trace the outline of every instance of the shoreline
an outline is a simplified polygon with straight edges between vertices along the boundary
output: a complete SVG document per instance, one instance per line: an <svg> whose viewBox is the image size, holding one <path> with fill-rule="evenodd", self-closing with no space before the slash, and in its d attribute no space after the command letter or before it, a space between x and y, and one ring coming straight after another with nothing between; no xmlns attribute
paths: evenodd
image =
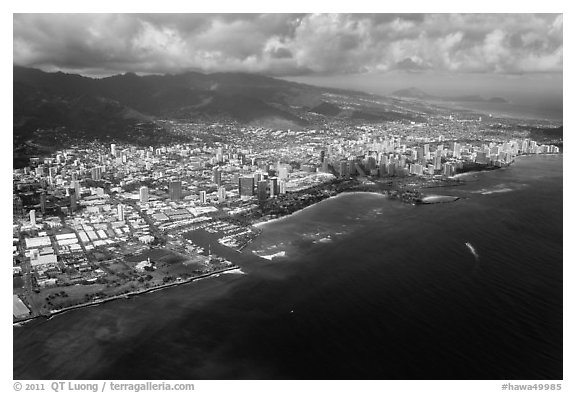
<svg viewBox="0 0 576 393"><path fill-rule="evenodd" d="M448 178L452 179L458 179L465 176L470 175L481 173L485 173L505 169L509 167L513 164L514 164L514 160L507 165L499 167L490 167L489 169L473 170L468 171L456 174ZM517 158L516 156L515 159Z"/></svg>
<svg viewBox="0 0 576 393"><path fill-rule="evenodd" d="M264 217L257 219L255 223L251 224L252 227L262 230L262 226L270 223L275 222L286 219L295 215L317 204L330 199L337 197L340 193L339 194L326 198L300 209L288 214L277 217L267 219Z"/></svg>
<svg viewBox="0 0 576 393"><path fill-rule="evenodd" d="M109 302L138 296L163 290L169 288L191 283L195 281L215 276L234 270L241 270L240 266L234 265L227 268L204 274L179 281L160 285L155 287L130 292L101 299L88 303L84 303L64 308L60 310L51 311L50 314L45 315L43 314L26 318L18 321L13 321L13 327L19 327L34 320L42 318L49 320L54 317L74 310L98 306Z"/></svg>
<svg viewBox="0 0 576 393"><path fill-rule="evenodd" d="M458 180L457 182L443 185L437 185L433 187L420 187L418 192L423 196L413 204L432 205L436 204L453 203L463 198L451 195L437 195L439 194L425 195L426 188L452 187L466 184L465 177L477 174L490 172L508 168L513 164L517 158L525 157L544 156L555 156L562 155L562 153L541 153L537 154L524 154L516 156L512 162L505 166L499 167L492 167L488 169L469 171L446 178L449 180ZM250 226L263 232L265 224L270 224L278 222L316 205L320 202L334 198L344 194L371 194L383 196L389 199L399 199L390 197L389 191L366 191L353 189L345 189L338 191L336 195L329 196L328 198L323 199L294 212L278 217L270 218L260 217ZM461 181L457 179L464 177ZM243 248L249 244L246 244Z"/></svg>
<svg viewBox="0 0 576 393"><path fill-rule="evenodd" d="M254 224L251 224L252 227L262 230L262 226L266 224L277 222L287 218L295 215L305 210L325 201L344 195L349 194L371 194L386 197L388 196L380 192L370 191L359 191L351 190L353 191L343 190L337 194L321 200L316 202L301 209L293 212L289 214L278 217L266 219L261 218L257 220Z"/></svg>
<svg viewBox="0 0 576 393"><path fill-rule="evenodd" d="M495 171L507 168L514 164L515 164L515 160L519 159L523 159L531 157L544 156L561 156L564 154L561 152L557 153L531 153L521 154L514 156L513 160L508 165L500 167L495 167L490 169L476 170L455 174L454 176L449 177L449 179L458 179L465 176L480 173Z"/></svg>
<svg viewBox="0 0 576 393"><path fill-rule="evenodd" d="M44 318L48 320L56 316L73 310L97 306L108 302L154 292L181 285L190 283L194 281L206 278L235 270L240 270L242 266L234 265L227 268L174 282L164 284L150 288L139 290L100 299L90 302L67 307L63 309L51 311L50 314L44 314L33 316L18 320L13 322L13 326L22 326L27 323L40 318ZM274 223L285 219L314 206L324 201L335 198L347 194L369 194L381 196L387 199L393 200L398 198L390 198L386 192L370 191L366 191L351 189L344 189L339 191L334 195L322 199L292 213L273 218L269 218L261 217L249 226L262 231L264 225ZM458 201L460 197L441 195L425 195L419 204L434 204ZM469 175L507 168L508 166L485 170L471 171L454 175L452 179ZM541 154L523 154L514 158L529 157L542 155L549 156L555 156L562 155L562 153L543 153ZM252 239L247 243L240 248L244 248L255 239ZM434 199L445 199L440 202ZM233 250L241 254L241 250Z"/></svg>

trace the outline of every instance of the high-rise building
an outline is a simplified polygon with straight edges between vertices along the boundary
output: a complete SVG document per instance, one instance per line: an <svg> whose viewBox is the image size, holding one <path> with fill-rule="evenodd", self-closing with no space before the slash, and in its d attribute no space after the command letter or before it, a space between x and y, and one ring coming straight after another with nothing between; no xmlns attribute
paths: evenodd
<svg viewBox="0 0 576 393"><path fill-rule="evenodd" d="M376 158L372 156L368 156L366 159L366 168L369 170L375 169L376 167Z"/></svg>
<svg viewBox="0 0 576 393"><path fill-rule="evenodd" d="M268 183L266 180L262 180L257 182L257 192L258 200L261 201L265 201L268 197L267 187Z"/></svg>
<svg viewBox="0 0 576 393"><path fill-rule="evenodd" d="M351 160L349 160L348 163L348 173L351 175L356 175L357 173L357 169L356 162Z"/></svg>
<svg viewBox="0 0 576 393"><path fill-rule="evenodd" d="M434 170L441 170L442 168L442 163L441 159L442 157L438 155L439 156L434 157Z"/></svg>
<svg viewBox="0 0 576 393"><path fill-rule="evenodd" d="M221 177L222 173L220 168L218 167L214 167L213 169L212 180L217 186L221 186Z"/></svg>
<svg viewBox="0 0 576 393"><path fill-rule="evenodd" d="M95 167L91 169L91 174L92 180L99 181L97 180L101 180L101 167Z"/></svg>
<svg viewBox="0 0 576 393"><path fill-rule="evenodd" d="M274 196L278 195L279 191L278 184L278 178L274 177L273 177L269 179L270 181L270 197L274 197Z"/></svg>
<svg viewBox="0 0 576 393"><path fill-rule="evenodd" d="M46 210L46 192L42 191L41 195L40 196L40 206L42 214L45 214Z"/></svg>
<svg viewBox="0 0 576 393"><path fill-rule="evenodd" d="M120 221L124 221L125 217L124 216L124 206L123 204L119 204L117 207L117 213L119 222Z"/></svg>
<svg viewBox="0 0 576 393"><path fill-rule="evenodd" d="M80 181L77 180L73 182L73 187L74 187L77 199L80 199L81 197L81 192Z"/></svg>
<svg viewBox="0 0 576 393"><path fill-rule="evenodd" d="M116 144L111 144L111 155L115 157L116 157Z"/></svg>
<svg viewBox="0 0 576 393"><path fill-rule="evenodd" d="M449 163L445 163L443 166L443 175L449 177L454 175L454 169L453 165Z"/></svg>
<svg viewBox="0 0 576 393"><path fill-rule="evenodd" d="M147 203L149 200L149 190L147 186L141 186L139 190L139 195L140 203Z"/></svg>
<svg viewBox="0 0 576 393"><path fill-rule="evenodd" d="M382 160L379 166L379 176L381 177L385 177L388 175L387 170L387 165L385 161L383 160Z"/></svg>
<svg viewBox="0 0 576 393"><path fill-rule="evenodd" d="M419 175L423 175L423 166L420 164L411 164L410 167L410 173L412 174Z"/></svg>
<svg viewBox="0 0 576 393"><path fill-rule="evenodd" d="M218 201L219 203L223 203L226 199L226 188L222 186L218 188Z"/></svg>
<svg viewBox="0 0 576 393"><path fill-rule="evenodd" d="M424 147L418 147L417 150L417 158L419 163L421 164L425 164L426 162L426 157L424 153Z"/></svg>
<svg viewBox="0 0 576 393"><path fill-rule="evenodd" d="M169 184L169 195L171 200L174 201L178 201L181 199L182 189L182 185L181 181L171 181Z"/></svg>
<svg viewBox="0 0 576 393"><path fill-rule="evenodd" d="M199 192L199 200L201 204L205 204L207 201L206 195L206 191L203 191L203 190Z"/></svg>
<svg viewBox="0 0 576 393"><path fill-rule="evenodd" d="M17 195L13 195L13 216L16 217L22 217L24 214L23 206L23 202L21 198Z"/></svg>
<svg viewBox="0 0 576 393"><path fill-rule="evenodd" d="M278 167L278 177L281 179L287 179L288 177L289 169L286 165L282 165Z"/></svg>
<svg viewBox="0 0 576 393"><path fill-rule="evenodd" d="M349 170L348 161L346 160L341 160L339 163L339 176L345 178L349 177Z"/></svg>
<svg viewBox="0 0 576 393"><path fill-rule="evenodd" d="M35 210L33 209L29 211L30 222L32 226L35 226L36 224L36 219Z"/></svg>
<svg viewBox="0 0 576 393"><path fill-rule="evenodd" d="M487 164L488 162L488 158L486 153L484 152L478 152L476 155L476 157L475 162L478 163L483 164Z"/></svg>
<svg viewBox="0 0 576 393"><path fill-rule="evenodd" d="M249 197L253 196L254 192L254 178L252 177L242 177L238 179L239 189L239 193L240 197Z"/></svg>
<svg viewBox="0 0 576 393"><path fill-rule="evenodd" d="M279 183L279 193L283 195L284 194L286 194L286 181L282 180L280 180Z"/></svg>
<svg viewBox="0 0 576 393"><path fill-rule="evenodd" d="M69 191L70 197L70 208L72 212L75 212L77 209L77 198L76 193L74 188L71 188L67 191Z"/></svg>
<svg viewBox="0 0 576 393"><path fill-rule="evenodd" d="M264 179L264 174L261 172L255 172L253 175L254 179L256 183Z"/></svg>
<svg viewBox="0 0 576 393"><path fill-rule="evenodd" d="M367 175L366 174L363 168L361 167L359 162L357 161L350 161L350 165L354 168L354 174L357 174L363 177Z"/></svg>
<svg viewBox="0 0 576 393"><path fill-rule="evenodd" d="M454 142L453 151L453 156L457 158L459 158L461 153L461 145L456 142Z"/></svg>

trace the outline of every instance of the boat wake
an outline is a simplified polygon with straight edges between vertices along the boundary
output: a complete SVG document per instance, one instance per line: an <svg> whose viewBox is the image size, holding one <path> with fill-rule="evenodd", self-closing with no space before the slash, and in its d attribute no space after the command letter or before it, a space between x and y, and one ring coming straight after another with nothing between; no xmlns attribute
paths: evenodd
<svg viewBox="0 0 576 393"><path fill-rule="evenodd" d="M465 244L473 255L475 258L477 262L479 258L479 256L477 252L473 246L468 242L465 243Z"/></svg>
<svg viewBox="0 0 576 393"><path fill-rule="evenodd" d="M221 274L230 274L243 275L247 274L245 272L240 269L242 268L237 268L239 269L233 269L225 271Z"/></svg>
<svg viewBox="0 0 576 393"><path fill-rule="evenodd" d="M482 195L488 195L496 193L502 193L506 192L515 191L511 188L500 188L502 189L490 190L481 192Z"/></svg>
<svg viewBox="0 0 576 393"><path fill-rule="evenodd" d="M272 260L273 258L280 257L284 257L286 256L286 252L285 251L281 251L274 254L268 255L260 255L261 258L266 258L264 259Z"/></svg>

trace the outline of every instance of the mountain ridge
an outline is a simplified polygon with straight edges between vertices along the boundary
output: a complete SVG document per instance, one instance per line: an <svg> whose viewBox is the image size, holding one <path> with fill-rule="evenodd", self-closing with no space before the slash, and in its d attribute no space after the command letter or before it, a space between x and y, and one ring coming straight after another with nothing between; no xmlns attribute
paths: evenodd
<svg viewBox="0 0 576 393"><path fill-rule="evenodd" d="M43 154L36 146L43 146L47 149L63 148L80 140L97 140L107 143L114 141L149 145L187 140L186 134L171 133L163 120L172 120L185 123L224 122L268 128L301 129L315 124L320 125L330 121L348 121L352 124L389 121L426 121L421 115L423 106L404 101L399 106L397 101L363 92L314 86L256 74L234 73L220 73L206 74L194 71L178 74L154 75L139 75L127 73L98 78L60 72L50 72L13 65L13 137L15 157L21 152L22 160L27 156Z"/></svg>

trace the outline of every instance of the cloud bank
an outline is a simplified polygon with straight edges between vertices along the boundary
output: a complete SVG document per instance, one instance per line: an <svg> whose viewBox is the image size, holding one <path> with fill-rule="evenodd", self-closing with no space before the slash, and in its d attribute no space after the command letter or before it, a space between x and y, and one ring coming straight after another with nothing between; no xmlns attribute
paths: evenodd
<svg viewBox="0 0 576 393"><path fill-rule="evenodd" d="M13 14L13 52L14 64L53 70L58 69L90 74L108 74L122 72L153 73L176 73L192 70L211 72L235 71L263 73L278 76L352 74L398 70L410 72L498 73L502 74L561 73L563 65L563 16L555 14L239 14Z"/></svg>

